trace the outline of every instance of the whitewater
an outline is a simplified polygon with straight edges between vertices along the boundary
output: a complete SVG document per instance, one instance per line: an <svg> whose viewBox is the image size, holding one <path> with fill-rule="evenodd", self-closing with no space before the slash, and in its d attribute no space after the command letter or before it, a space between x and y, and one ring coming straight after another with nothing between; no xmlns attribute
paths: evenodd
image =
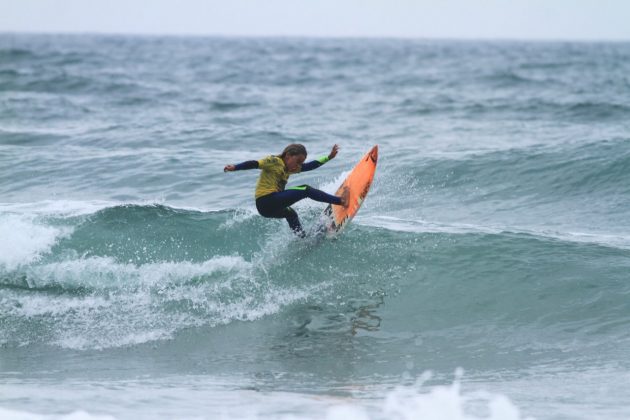
<svg viewBox="0 0 630 420"><path fill-rule="evenodd" d="M624 419L630 417L630 276L630 43L608 43L167 37L0 34L0 419L100 419ZM338 157L314 171L290 176L289 185L310 184L332 194L362 154L378 143L379 162L373 186L358 215L339 238L320 242L293 237L285 221L261 218L253 205L257 170L224 174L223 166L275 154L294 141L306 145L311 159L326 154L336 142L341 148ZM304 200L295 206L306 228L317 222L324 205Z"/></svg>

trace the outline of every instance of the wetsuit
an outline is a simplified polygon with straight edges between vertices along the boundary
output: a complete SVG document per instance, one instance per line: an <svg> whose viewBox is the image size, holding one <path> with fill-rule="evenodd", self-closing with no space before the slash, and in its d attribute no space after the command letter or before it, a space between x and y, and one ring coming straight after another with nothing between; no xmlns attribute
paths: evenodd
<svg viewBox="0 0 630 420"><path fill-rule="evenodd" d="M270 218L285 218L293 231L300 236L305 236L297 214L290 206L305 198L310 198L316 201L332 204L341 205L341 198L331 195L307 185L285 188L290 174L282 158L275 156L269 156L263 159L248 161L235 165L235 170L255 169L257 168L262 170L256 186L255 196L257 209L260 215ZM326 156L301 165L299 172L309 171L318 168L330 159Z"/></svg>

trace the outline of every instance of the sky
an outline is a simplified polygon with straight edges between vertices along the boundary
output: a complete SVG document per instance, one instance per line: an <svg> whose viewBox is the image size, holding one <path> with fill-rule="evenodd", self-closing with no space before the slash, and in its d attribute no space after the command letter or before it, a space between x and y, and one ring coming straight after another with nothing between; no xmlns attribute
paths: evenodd
<svg viewBox="0 0 630 420"><path fill-rule="evenodd" d="M630 0L222 0L0 0L0 32L156 34L233 36L374 37L474 39L583 40L630 40Z"/></svg>

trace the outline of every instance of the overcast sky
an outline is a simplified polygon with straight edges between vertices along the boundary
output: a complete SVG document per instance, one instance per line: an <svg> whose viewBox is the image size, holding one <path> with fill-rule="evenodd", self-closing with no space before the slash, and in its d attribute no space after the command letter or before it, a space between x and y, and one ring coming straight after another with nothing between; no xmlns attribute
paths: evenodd
<svg viewBox="0 0 630 420"><path fill-rule="evenodd" d="M221 1L209 0L0 0L0 32L67 32L249 36L405 37L422 38L592 40L630 40L630 0L225 0Z"/></svg>

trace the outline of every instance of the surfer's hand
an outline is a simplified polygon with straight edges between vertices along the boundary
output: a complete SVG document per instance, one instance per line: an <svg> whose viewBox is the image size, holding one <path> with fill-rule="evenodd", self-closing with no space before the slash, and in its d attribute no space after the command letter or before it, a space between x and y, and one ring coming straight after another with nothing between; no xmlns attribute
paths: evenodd
<svg viewBox="0 0 630 420"><path fill-rule="evenodd" d="M335 144L332 149L329 155L328 156L329 159L333 159L337 154L339 149L339 146L336 144Z"/></svg>
<svg viewBox="0 0 630 420"><path fill-rule="evenodd" d="M224 172L234 171L236 170L235 165L227 165L226 167L225 165Z"/></svg>

